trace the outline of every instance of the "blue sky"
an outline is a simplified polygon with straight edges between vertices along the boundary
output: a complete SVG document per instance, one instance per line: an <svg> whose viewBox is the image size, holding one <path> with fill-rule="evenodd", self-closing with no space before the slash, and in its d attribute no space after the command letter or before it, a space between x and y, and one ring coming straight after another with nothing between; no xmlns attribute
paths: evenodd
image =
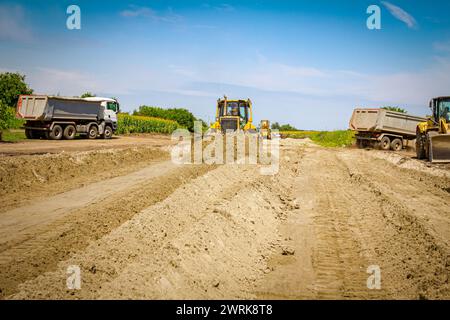
<svg viewBox="0 0 450 320"><path fill-rule="evenodd" d="M252 98L255 120L266 119L291 124L303 129L346 129L353 107L403 106L412 114L425 115L428 111L427 102L433 96L450 94L450 1L375 0L257 1L137 1L1 1L0 5L0 71L18 71L27 75L27 81L37 93L75 95L90 91L98 95L118 97L124 110L130 111L143 104L167 107L186 107L205 120L213 121L216 100L224 94L234 98ZM366 27L367 7L373 3L381 8L381 30L370 30ZM68 30L66 9L71 3L81 7L81 30Z"/></svg>

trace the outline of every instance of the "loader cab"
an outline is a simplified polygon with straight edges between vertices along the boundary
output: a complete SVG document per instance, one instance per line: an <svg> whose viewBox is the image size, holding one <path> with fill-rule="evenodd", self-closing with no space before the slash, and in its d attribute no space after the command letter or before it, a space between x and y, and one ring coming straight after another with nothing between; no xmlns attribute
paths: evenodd
<svg viewBox="0 0 450 320"><path fill-rule="evenodd" d="M430 102L430 107L432 111L433 115L433 119L436 124L438 124L440 119L444 119L448 124L450 121L450 97L441 97L433 99Z"/></svg>

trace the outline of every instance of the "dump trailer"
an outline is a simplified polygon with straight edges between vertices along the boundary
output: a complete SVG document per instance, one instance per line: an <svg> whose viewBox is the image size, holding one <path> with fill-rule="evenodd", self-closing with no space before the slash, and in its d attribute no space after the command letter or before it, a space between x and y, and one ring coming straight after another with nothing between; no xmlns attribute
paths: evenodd
<svg viewBox="0 0 450 320"><path fill-rule="evenodd" d="M429 106L432 112L432 116L417 125L416 153L418 159L427 159L431 162L450 162L450 96L444 96L431 99Z"/></svg>
<svg viewBox="0 0 450 320"><path fill-rule="evenodd" d="M416 139L416 128L419 122L426 121L426 118L409 115L405 113L397 112L379 108L375 109L357 108L353 112L349 125L350 130L356 131L357 146L361 148L370 147L378 147L384 150L393 150L397 151L401 150L407 145L409 141Z"/></svg>
<svg viewBox="0 0 450 320"><path fill-rule="evenodd" d="M119 103L114 99L97 97L83 98L64 97L41 95L21 95L19 98L16 111L17 118L26 120L24 127L26 135L28 139L48 139L55 140L66 139L70 140L75 138L77 133L93 140L99 136L105 139L110 139L117 128L117 114L119 111Z"/></svg>

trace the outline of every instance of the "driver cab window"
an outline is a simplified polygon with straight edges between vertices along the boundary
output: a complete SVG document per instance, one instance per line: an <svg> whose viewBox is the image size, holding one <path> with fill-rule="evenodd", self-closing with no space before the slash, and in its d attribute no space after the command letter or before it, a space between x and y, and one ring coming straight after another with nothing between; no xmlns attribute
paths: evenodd
<svg viewBox="0 0 450 320"><path fill-rule="evenodd" d="M447 121L450 121L450 101L443 101L440 103L440 107L439 109L440 113L439 117L443 118Z"/></svg>
<svg viewBox="0 0 450 320"><path fill-rule="evenodd" d="M238 103L234 102L231 102L227 104L227 116L239 116L239 108Z"/></svg>
<svg viewBox="0 0 450 320"><path fill-rule="evenodd" d="M248 111L247 104L243 102L241 103L240 104L240 116L243 121L247 122L248 120Z"/></svg>
<svg viewBox="0 0 450 320"><path fill-rule="evenodd" d="M117 112L117 104L113 102L107 102L107 109L109 110L113 110L111 111Z"/></svg>

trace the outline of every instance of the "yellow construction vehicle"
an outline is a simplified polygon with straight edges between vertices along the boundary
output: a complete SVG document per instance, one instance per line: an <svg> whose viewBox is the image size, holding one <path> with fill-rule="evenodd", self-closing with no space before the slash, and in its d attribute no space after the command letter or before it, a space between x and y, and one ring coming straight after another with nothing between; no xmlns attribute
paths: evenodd
<svg viewBox="0 0 450 320"><path fill-rule="evenodd" d="M429 105L432 111L432 115L426 122L422 122L417 125L416 150L418 160L419 159L427 159L432 162L450 162L450 97L438 97L431 100Z"/></svg>
<svg viewBox="0 0 450 320"><path fill-rule="evenodd" d="M261 120L260 124L260 128L259 132L262 138L271 139L271 131L270 124L269 120Z"/></svg>
<svg viewBox="0 0 450 320"><path fill-rule="evenodd" d="M211 126L212 131L220 132L225 133L228 131L237 131L241 130L245 132L256 132L256 127L252 123L252 104L250 99L244 100L229 100L225 95L224 98L217 100L216 115L216 120Z"/></svg>

